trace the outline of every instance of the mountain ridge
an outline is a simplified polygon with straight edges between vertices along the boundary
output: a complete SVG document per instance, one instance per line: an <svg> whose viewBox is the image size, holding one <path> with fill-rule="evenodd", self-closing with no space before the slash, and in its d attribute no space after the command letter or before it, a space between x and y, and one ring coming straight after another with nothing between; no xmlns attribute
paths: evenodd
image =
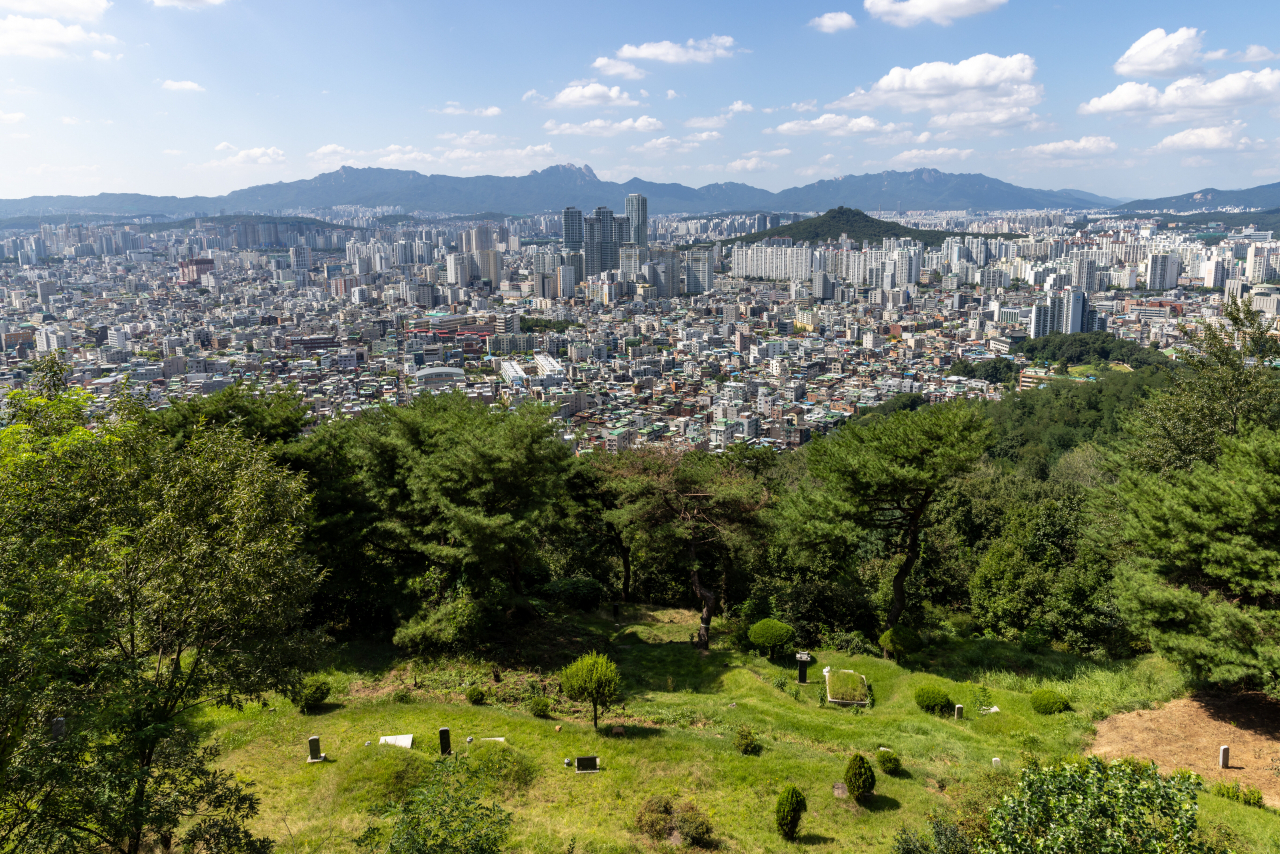
<svg viewBox="0 0 1280 854"><path fill-rule="evenodd" d="M1131 200L1115 207L1115 209L1128 211L1169 210L1184 212L1224 206L1234 206L1263 209L1280 207L1280 182L1248 188L1233 190L1220 190L1216 188L1205 188L1192 193L1148 199Z"/></svg>
<svg viewBox="0 0 1280 854"><path fill-rule="evenodd" d="M308 179L252 186L220 196L155 196L131 193L105 193L94 196L45 196L0 200L0 216L63 213L135 215L225 211L281 210L355 205L369 207L400 205L406 209L448 213L498 209L515 214L556 211L572 204L586 210L602 205L619 210L627 193L640 193L648 197L650 213L703 213L738 209L823 211L842 206L867 210L967 210L1111 207L1120 201L1078 191L1039 190L1017 186L979 173L946 173L929 168L842 176L773 192L737 182L719 182L695 188L676 183L656 183L636 177L622 183L601 180L588 165L558 164L520 176L470 176L426 175L418 171L346 166Z"/></svg>

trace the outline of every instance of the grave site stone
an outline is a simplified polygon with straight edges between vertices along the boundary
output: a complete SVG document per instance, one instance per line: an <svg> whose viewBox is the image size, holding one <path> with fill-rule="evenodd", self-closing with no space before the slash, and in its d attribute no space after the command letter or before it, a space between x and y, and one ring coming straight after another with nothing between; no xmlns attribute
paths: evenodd
<svg viewBox="0 0 1280 854"><path fill-rule="evenodd" d="M801 684L807 684L807 669L809 664L812 660L810 653L806 651L801 651L796 654L796 658L798 662L799 673L798 674L798 682Z"/></svg>
<svg viewBox="0 0 1280 854"><path fill-rule="evenodd" d="M439 729L440 755L445 756L452 754L450 731L448 727L443 727Z"/></svg>
<svg viewBox="0 0 1280 854"><path fill-rule="evenodd" d="M413 734L404 734L406 735L384 736L380 737L379 744L385 744L410 749L412 748Z"/></svg>
<svg viewBox="0 0 1280 854"><path fill-rule="evenodd" d="M1219 752L1219 769L1226 769L1230 767L1230 747L1225 745L1220 747Z"/></svg>
<svg viewBox="0 0 1280 854"><path fill-rule="evenodd" d="M585 756L583 757L576 757L575 762L575 769L576 773L593 773L599 771L598 760L598 756Z"/></svg>
<svg viewBox="0 0 1280 854"><path fill-rule="evenodd" d="M309 757L307 761L309 764L323 762L327 760L327 755L320 752L320 740L318 736L311 736L308 740Z"/></svg>

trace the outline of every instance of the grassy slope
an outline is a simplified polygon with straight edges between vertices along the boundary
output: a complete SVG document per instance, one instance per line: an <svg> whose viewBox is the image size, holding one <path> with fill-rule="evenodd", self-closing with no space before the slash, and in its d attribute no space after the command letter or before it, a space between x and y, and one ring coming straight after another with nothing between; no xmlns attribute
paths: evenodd
<svg viewBox="0 0 1280 854"><path fill-rule="evenodd" d="M727 651L700 655L686 643L694 615L670 611L643 615L619 628L596 620L574 641L609 649L627 677L628 704L602 719L601 734L615 723L627 724L626 738L607 737L592 730L588 711L558 699L553 721L536 719L517 706L470 706L461 700L462 683L481 681L491 691L517 691L521 681L538 677L507 671L497 686L486 668L458 664L418 674L417 703L394 702L389 687L413 684L413 674L386 659L368 658L330 673L341 694L326 713L303 718L281 699L276 710L210 711L203 720L225 751L225 765L256 784L264 805L257 830L277 838L282 852L353 852L350 841L374 819L375 808L400 787L414 765L435 756L439 726L451 727L455 749L466 750L465 736L501 736L534 759L542 772L528 789L504 800L517 817L510 850L549 854L566 850L572 838L580 849L602 854L648 848L631 826L638 804L651 793L691 797L711 815L719 838L732 850L770 852L790 849L773 828L773 804L783 784L795 783L809 799L800 843L816 851L888 851L899 824L922 825L927 812L948 805L942 789L989 767L995 755L1015 769L1023 749L1047 758L1084 750L1091 734L1089 717L1169 699L1182 685L1163 662L1148 659L1130 667L1105 669L1060 657L1048 666L1058 674L1051 681L1085 713L1043 718L1031 712L1025 692L1042 682L1025 669L1026 657L990 642L964 645L912 665L963 678L981 675L1001 712L957 721L926 716L913 705L913 688L929 680L946 684L953 700L975 709L974 687L872 658L819 651L798 701L769 684L780 674L795 678L795 665ZM875 752L879 746L891 746L902 757L906 773L895 779L878 773L876 796L863 807L831 795L851 751ZM865 672L877 699L874 710L862 714L817 704L822 666ZM1207 820L1228 822L1264 852L1263 839L1280 838L1280 819L1204 795L1201 810ZM743 757L732 749L732 735L741 723L763 731L766 749L761 757ZM562 766L568 756L599 754L603 773L577 776ZM414 750L376 746L379 735L415 733ZM315 734L331 762L306 765L306 737Z"/></svg>

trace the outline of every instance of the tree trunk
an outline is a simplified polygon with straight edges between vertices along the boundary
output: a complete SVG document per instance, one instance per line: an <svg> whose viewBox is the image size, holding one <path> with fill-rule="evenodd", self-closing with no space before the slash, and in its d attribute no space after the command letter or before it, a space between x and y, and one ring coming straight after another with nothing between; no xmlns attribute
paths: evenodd
<svg viewBox="0 0 1280 854"><path fill-rule="evenodd" d="M893 628L900 618L905 608L905 581L910 575L919 559L920 548L919 533L920 523L927 503L927 499L912 516L909 523L906 551L903 562L894 576L892 581L893 601L887 619L888 628Z"/></svg>
<svg viewBox="0 0 1280 854"><path fill-rule="evenodd" d="M593 728L598 728L598 707L597 703L593 698L592 702L593 710Z"/></svg>
<svg viewBox="0 0 1280 854"><path fill-rule="evenodd" d="M702 586L696 563L691 570L691 576L695 594L702 600L703 606L700 625L695 646L700 649L709 649L709 634L712 612L715 606L716 600L715 592Z"/></svg>
<svg viewBox="0 0 1280 854"><path fill-rule="evenodd" d="M617 528L611 523L607 523L608 531L613 539L623 565L623 575L621 595L623 605L629 603L629 597L631 578L631 559L630 550Z"/></svg>

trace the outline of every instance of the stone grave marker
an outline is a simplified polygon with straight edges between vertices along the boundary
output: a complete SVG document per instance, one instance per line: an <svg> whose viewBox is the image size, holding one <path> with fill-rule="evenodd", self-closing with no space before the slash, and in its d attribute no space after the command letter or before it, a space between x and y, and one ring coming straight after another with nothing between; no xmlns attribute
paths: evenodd
<svg viewBox="0 0 1280 854"><path fill-rule="evenodd" d="M439 731L440 752L443 757L452 753L450 731L448 727L442 727Z"/></svg>
<svg viewBox="0 0 1280 854"><path fill-rule="evenodd" d="M1230 767L1230 747L1225 745L1220 747L1219 752L1219 769L1226 769Z"/></svg>
<svg viewBox="0 0 1280 854"><path fill-rule="evenodd" d="M327 755L320 752L320 740L318 736L311 736L308 740L309 757L307 761L309 764L323 762L327 761Z"/></svg>
<svg viewBox="0 0 1280 854"><path fill-rule="evenodd" d="M621 736L625 735L625 728L622 726L614 726L611 731L612 735L617 736Z"/></svg>
<svg viewBox="0 0 1280 854"><path fill-rule="evenodd" d="M576 757L575 762L575 773L593 773L599 771L598 760L598 756L585 756L583 757Z"/></svg>
<svg viewBox="0 0 1280 854"><path fill-rule="evenodd" d="M66 736L66 721L64 717L55 717L51 723L51 735L56 740L60 740Z"/></svg>
<svg viewBox="0 0 1280 854"><path fill-rule="evenodd" d="M798 680L799 684L807 684L807 671L808 665L812 660L810 653L806 651L801 651L796 654L799 669Z"/></svg>
<svg viewBox="0 0 1280 854"><path fill-rule="evenodd" d="M380 737L379 744L385 744L410 749L412 748L413 734L406 734L404 735L386 736Z"/></svg>
<svg viewBox="0 0 1280 854"><path fill-rule="evenodd" d="M964 707L962 704L958 704L955 706L955 710L954 714L955 720L962 720L964 716Z"/></svg>
<svg viewBox="0 0 1280 854"><path fill-rule="evenodd" d="M841 799L848 798L849 794L847 785L842 782L838 782L833 785L833 794L836 798Z"/></svg>
<svg viewBox="0 0 1280 854"><path fill-rule="evenodd" d="M997 769L1001 767L1001 761L998 757L992 759L992 764L993 768L997 768Z"/></svg>

